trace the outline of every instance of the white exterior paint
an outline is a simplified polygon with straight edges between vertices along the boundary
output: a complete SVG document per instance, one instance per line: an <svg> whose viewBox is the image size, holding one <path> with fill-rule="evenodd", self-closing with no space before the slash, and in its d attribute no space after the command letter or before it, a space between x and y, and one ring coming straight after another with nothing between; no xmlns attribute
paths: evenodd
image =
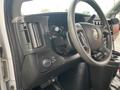
<svg viewBox="0 0 120 90"><path fill-rule="evenodd" d="M4 0L0 0L0 32L1 32L3 36L3 40L6 53L7 57L6 55L8 62L8 67L9 71L8 69L9 73L9 88L12 84L13 85L15 89L13 90L16 90L16 85L14 71L12 58L11 51L9 43L7 34L6 29L4 15L4 5L3 7L4 3ZM2 76L1 68L2 66L0 66L0 78L1 90L6 90L5 86L2 84L5 84L5 79L4 81L2 77L1 74ZM0 64L1 65L1 61Z"/></svg>

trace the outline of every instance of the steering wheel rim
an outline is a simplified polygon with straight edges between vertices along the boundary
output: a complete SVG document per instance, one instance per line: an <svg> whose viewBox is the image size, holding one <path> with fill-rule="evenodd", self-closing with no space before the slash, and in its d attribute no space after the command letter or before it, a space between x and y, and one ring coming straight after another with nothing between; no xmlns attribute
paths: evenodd
<svg viewBox="0 0 120 90"><path fill-rule="evenodd" d="M67 18L68 22L68 29L70 37L71 40L75 48L80 55L83 59L84 60L88 63L93 65L102 66L106 65L110 60L111 59L112 51L112 41L110 29L107 21L102 11L95 1L93 0L74 0L71 5L68 11L68 14ZM94 8L100 18L103 24L104 25L106 26L108 30L108 34L109 34L107 38L109 39L108 43L109 41L108 47L110 50L109 49L109 54L105 59L101 61L97 61L93 58L86 52L82 46L82 43L81 43L77 34L77 31L75 25L75 10L76 6L79 1L82 1L88 3L92 8L93 6L93 10Z"/></svg>

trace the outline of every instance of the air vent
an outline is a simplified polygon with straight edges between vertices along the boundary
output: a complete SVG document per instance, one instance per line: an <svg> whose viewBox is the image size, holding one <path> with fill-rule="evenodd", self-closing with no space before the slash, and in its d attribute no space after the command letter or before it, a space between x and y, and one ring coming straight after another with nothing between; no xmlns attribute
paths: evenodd
<svg viewBox="0 0 120 90"><path fill-rule="evenodd" d="M40 34L40 30L37 30L41 28L37 28L40 26L36 23L23 23L20 25L19 34L22 44L24 44L28 46L28 48L34 48L32 49L37 48L41 46L42 46Z"/></svg>
<svg viewBox="0 0 120 90"><path fill-rule="evenodd" d="M48 19L48 17L46 17L33 15L31 16L23 16L14 18L12 21L14 24L14 28L15 26L18 42L19 43L21 47L19 48L22 48L23 53L26 53L24 54L31 52L33 53L34 52L38 51L38 49L42 49L41 46L42 48L45 44L44 37L44 32L48 30L48 27L47 30L45 26L44 28L42 24L46 23Z"/></svg>
<svg viewBox="0 0 120 90"><path fill-rule="evenodd" d="M38 29L38 24L36 23L29 23L28 26L30 34L32 44L33 48L36 48L42 46L40 34L38 33L40 33Z"/></svg>

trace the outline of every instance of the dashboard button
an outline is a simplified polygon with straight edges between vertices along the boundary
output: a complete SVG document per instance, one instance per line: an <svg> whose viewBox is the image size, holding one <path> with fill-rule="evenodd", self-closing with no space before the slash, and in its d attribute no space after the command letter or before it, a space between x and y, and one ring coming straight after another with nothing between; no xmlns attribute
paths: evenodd
<svg viewBox="0 0 120 90"><path fill-rule="evenodd" d="M42 62L43 66L47 68L51 66L52 65L52 61L49 59L44 59Z"/></svg>

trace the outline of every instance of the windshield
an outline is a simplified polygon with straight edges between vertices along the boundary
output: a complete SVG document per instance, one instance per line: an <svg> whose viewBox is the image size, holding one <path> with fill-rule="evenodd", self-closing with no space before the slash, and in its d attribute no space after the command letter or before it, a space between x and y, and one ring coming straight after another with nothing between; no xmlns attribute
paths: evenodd
<svg viewBox="0 0 120 90"><path fill-rule="evenodd" d="M40 13L55 12L63 12L67 11L70 5L73 0L31 0L33 1L28 1L23 3L22 6L21 11L22 15L36 14ZM105 15L119 0L95 0L101 8ZM95 14L95 12L93 8L86 3L82 2L81 2L77 5L76 10L76 12L79 13L84 14L91 15Z"/></svg>

